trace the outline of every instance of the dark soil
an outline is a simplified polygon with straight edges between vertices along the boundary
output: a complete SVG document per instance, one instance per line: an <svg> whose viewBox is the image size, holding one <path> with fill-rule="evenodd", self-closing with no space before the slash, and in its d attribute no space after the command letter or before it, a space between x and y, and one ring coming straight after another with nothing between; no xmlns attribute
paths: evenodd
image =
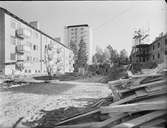
<svg viewBox="0 0 167 128"><path fill-rule="evenodd" d="M40 111L44 113L44 114L40 119L35 121L29 122L24 122L23 124L32 128L53 128L60 122L73 117L89 112L98 108L101 106L105 106L110 104L112 101L112 97L107 97L103 99L103 102L104 103L98 102L102 100L102 99L94 99L94 101L90 100L91 104L88 105L83 108L70 107L66 108L62 108L49 111L42 110ZM97 116L96 119L93 120L98 120ZM98 104L100 103L100 105Z"/></svg>

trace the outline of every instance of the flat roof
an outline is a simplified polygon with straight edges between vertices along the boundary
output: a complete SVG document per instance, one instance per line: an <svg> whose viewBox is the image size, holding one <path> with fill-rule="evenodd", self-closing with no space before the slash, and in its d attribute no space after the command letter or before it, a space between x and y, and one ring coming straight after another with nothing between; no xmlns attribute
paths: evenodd
<svg viewBox="0 0 167 128"><path fill-rule="evenodd" d="M88 27L90 25L86 24L83 24L79 25L74 25L66 26L67 28L80 27Z"/></svg>
<svg viewBox="0 0 167 128"><path fill-rule="evenodd" d="M149 47L151 45L149 44L139 44L135 46L137 47L135 48L142 48Z"/></svg>
<svg viewBox="0 0 167 128"><path fill-rule="evenodd" d="M70 48L63 44L59 41L45 33L38 29L32 26L27 22L21 18L20 18L14 14L8 11L8 10L1 7L0 8L2 10L7 14L18 20L31 28L35 30L49 38L55 41L61 45L71 50Z"/></svg>

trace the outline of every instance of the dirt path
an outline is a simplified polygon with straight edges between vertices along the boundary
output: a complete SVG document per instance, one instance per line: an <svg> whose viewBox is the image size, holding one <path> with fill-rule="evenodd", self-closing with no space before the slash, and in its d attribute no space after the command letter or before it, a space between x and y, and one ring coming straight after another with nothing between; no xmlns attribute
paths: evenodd
<svg viewBox="0 0 167 128"><path fill-rule="evenodd" d="M88 99L105 97L111 93L107 86L104 84L99 83L95 83L73 82L69 81L67 82L58 82L50 84L42 84L30 85L19 87L12 88L4 90L2 88L0 91L0 127L10 127L21 117L25 117L23 121L27 120L31 121L39 118L43 115L40 111L41 109L45 110L49 110L56 109L63 107L67 107L71 106L78 107L83 107L83 106L88 104Z"/></svg>

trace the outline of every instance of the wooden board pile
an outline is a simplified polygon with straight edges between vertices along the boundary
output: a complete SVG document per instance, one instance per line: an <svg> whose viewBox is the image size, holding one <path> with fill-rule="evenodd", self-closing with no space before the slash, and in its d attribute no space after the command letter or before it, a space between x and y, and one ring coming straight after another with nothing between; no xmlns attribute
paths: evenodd
<svg viewBox="0 0 167 128"><path fill-rule="evenodd" d="M55 128L165 128L167 121L165 117L167 116L167 84L166 77L163 75L151 75L149 76L145 75L147 76L135 77L134 77L130 79L124 79L111 82L109 82L109 86L112 91L114 102L107 106L101 106L100 108L85 114L69 119L59 123ZM101 118L99 119L101 120L91 121L86 121L89 117L91 115L95 115Z"/></svg>

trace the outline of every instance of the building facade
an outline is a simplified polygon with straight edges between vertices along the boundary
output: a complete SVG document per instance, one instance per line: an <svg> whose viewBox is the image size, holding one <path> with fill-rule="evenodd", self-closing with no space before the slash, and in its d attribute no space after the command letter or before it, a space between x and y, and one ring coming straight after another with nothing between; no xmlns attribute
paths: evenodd
<svg viewBox="0 0 167 128"><path fill-rule="evenodd" d="M30 24L25 21L22 19L11 13L7 10L2 8L0 8L0 74L8 75L15 74L24 74L28 75L33 74L46 74L47 72L47 67L50 66L54 67L53 69L53 73L57 73L72 72L73 70L73 52L66 46L62 44L58 41L43 32L36 27L36 22L30 23ZM65 55L69 57L69 59L65 59ZM66 64L70 65L71 66L66 66Z"/></svg>
<svg viewBox="0 0 167 128"><path fill-rule="evenodd" d="M165 59L167 55L167 34L163 35L161 35L161 36L155 39L155 41L154 41L150 44L141 44L134 46L133 51L132 49L131 58L130 56L132 63L142 63L153 62L159 64L165 62Z"/></svg>
<svg viewBox="0 0 167 128"><path fill-rule="evenodd" d="M77 50L79 50L79 44L82 39L86 44L87 53L88 57L88 64L92 64L92 33L90 28L89 25L85 24L81 24L83 25L78 25L66 26L64 29L64 44L68 47L70 47L71 42L75 43L77 47Z"/></svg>

